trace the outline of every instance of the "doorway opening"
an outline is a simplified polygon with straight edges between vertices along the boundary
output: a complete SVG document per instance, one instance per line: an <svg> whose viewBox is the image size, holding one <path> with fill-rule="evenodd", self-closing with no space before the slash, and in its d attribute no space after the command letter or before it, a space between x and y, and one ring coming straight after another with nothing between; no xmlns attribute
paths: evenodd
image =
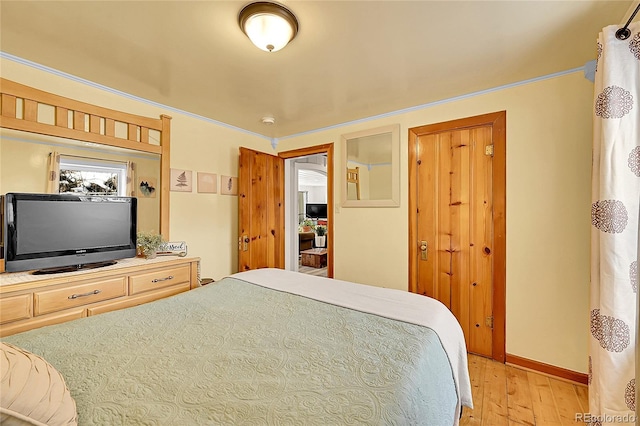
<svg viewBox="0 0 640 426"><path fill-rule="evenodd" d="M291 215L294 219L292 225L298 225L298 262L292 262L293 270L310 275L327 277L327 261L326 238L327 216L327 187L326 154L316 154L308 156L285 160L285 168L288 161L292 164L295 175L292 180L291 191L297 191L297 202L291 204ZM294 258L297 253L293 250Z"/></svg>
<svg viewBox="0 0 640 426"><path fill-rule="evenodd" d="M285 269L325 277L333 278L333 143L318 146L282 152L277 155L285 159L284 173L285 189Z"/></svg>

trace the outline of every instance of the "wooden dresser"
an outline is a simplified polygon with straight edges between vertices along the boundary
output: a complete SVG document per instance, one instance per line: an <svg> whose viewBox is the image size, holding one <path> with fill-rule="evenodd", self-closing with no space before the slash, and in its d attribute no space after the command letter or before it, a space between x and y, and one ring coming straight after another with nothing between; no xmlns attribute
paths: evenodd
<svg viewBox="0 0 640 426"><path fill-rule="evenodd" d="M120 260L117 264L103 268L50 275L34 275L27 273L0 273L0 337L44 326L138 305L187 291L199 286L198 268L199 258L158 257L150 260L138 258Z"/></svg>

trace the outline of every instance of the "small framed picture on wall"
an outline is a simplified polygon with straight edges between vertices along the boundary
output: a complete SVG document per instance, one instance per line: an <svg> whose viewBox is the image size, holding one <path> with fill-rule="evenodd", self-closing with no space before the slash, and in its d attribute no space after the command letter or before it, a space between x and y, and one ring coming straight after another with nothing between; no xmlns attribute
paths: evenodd
<svg viewBox="0 0 640 426"><path fill-rule="evenodd" d="M197 172L197 192L200 193L213 193L213 194L217 193L217 175L212 173Z"/></svg>
<svg viewBox="0 0 640 426"><path fill-rule="evenodd" d="M156 178L150 177L143 177L138 178L138 196L141 198L156 198L157 194L157 182Z"/></svg>
<svg viewBox="0 0 640 426"><path fill-rule="evenodd" d="M225 176L221 176L220 189L220 194L225 195L238 195L238 190L237 177Z"/></svg>
<svg viewBox="0 0 640 426"><path fill-rule="evenodd" d="M170 174L170 191L187 192L192 192L192 171L188 170L178 169L173 169L172 167Z"/></svg>

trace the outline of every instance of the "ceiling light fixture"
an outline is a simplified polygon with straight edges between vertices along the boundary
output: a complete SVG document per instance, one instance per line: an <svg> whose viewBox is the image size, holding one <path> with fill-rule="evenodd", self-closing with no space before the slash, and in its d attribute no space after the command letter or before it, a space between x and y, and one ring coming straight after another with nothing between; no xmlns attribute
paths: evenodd
<svg viewBox="0 0 640 426"><path fill-rule="evenodd" d="M264 118L263 116L261 120L263 124L268 125L273 125L275 122L275 118L270 116L265 116Z"/></svg>
<svg viewBox="0 0 640 426"><path fill-rule="evenodd" d="M278 51L287 45L296 35L298 31L298 21L291 11L279 4L270 2L255 2L246 6L240 11L238 21L241 29L247 35L254 45L262 50L272 52Z"/></svg>

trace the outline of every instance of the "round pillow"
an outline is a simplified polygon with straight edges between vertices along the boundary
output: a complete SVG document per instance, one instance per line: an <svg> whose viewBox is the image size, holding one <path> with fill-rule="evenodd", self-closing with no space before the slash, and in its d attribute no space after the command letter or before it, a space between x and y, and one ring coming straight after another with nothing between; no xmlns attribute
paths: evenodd
<svg viewBox="0 0 640 426"><path fill-rule="evenodd" d="M77 425L77 415L75 402L71 396L63 377L54 367L41 357L7 343L0 341L0 424L7 425Z"/></svg>

